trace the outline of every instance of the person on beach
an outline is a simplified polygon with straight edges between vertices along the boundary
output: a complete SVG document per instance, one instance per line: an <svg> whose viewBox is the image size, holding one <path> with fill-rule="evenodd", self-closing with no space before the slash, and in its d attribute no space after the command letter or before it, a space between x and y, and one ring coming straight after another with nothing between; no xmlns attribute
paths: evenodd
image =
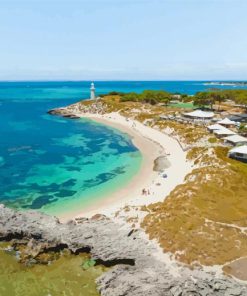
<svg viewBox="0 0 247 296"><path fill-rule="evenodd" d="M147 193L146 189L143 189L142 191L142 195L145 195L146 197Z"/></svg>

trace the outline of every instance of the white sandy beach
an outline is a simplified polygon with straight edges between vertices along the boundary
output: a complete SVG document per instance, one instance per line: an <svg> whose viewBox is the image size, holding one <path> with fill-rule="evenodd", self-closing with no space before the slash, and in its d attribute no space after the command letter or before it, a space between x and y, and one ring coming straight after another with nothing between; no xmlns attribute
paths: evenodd
<svg viewBox="0 0 247 296"><path fill-rule="evenodd" d="M89 118L98 122L111 126L129 134L132 138L133 143L142 153L143 159L140 171L124 188L121 188L107 197L97 201L97 203L80 210L76 213L68 213L64 216L59 218L63 221L78 217L90 217L95 214L104 214L111 217L119 209L128 205L136 206L147 205L158 201L162 201L175 187L183 182L185 177L191 170L191 165L186 159L186 152L184 152L176 140L159 131L144 125L140 122L125 118L118 113L112 113L103 115L84 113L77 113L74 115L82 117ZM172 165L163 172L167 174L167 178L163 178L158 172L153 171L154 161L157 157L166 155ZM145 189L151 193L148 195L143 195L141 191Z"/></svg>

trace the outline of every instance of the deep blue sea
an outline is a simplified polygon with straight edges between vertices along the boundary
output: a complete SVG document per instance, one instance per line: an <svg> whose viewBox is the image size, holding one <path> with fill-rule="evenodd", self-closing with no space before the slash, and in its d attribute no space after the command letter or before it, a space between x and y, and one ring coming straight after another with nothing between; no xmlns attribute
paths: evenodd
<svg viewBox="0 0 247 296"><path fill-rule="evenodd" d="M118 188L127 184L140 169L142 158L141 153L133 146L129 136L116 130L89 120L74 120L62 118L46 114L49 109L67 105L89 97L90 82L0 82L0 202L14 208L31 209L36 209L47 213L59 215L69 211L76 211L103 198ZM139 82L116 82L95 82L97 95L113 91L129 92L133 91L140 92L146 89L163 90L190 94L213 87L201 82L163 82L159 81ZM221 88L234 88L230 86L221 86Z"/></svg>

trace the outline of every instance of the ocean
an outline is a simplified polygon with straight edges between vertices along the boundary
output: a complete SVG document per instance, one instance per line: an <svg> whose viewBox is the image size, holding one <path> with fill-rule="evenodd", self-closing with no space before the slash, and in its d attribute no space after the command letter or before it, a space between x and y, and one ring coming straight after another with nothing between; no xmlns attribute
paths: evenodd
<svg viewBox="0 0 247 296"><path fill-rule="evenodd" d="M142 161L142 157L139 151L133 145L129 136L117 130L86 119L72 120L46 114L49 109L64 106L89 97L90 81L76 82L58 81L60 82L0 82L0 202L12 208L21 209L33 209L54 215L62 215L69 211L73 212L95 203L120 187L124 187L140 169ZM202 82L158 81L97 81L95 85L97 95L111 91L129 92L133 91L140 92L146 89L161 90L191 94L213 87ZM234 86L225 85L216 87L223 88L234 88Z"/></svg>

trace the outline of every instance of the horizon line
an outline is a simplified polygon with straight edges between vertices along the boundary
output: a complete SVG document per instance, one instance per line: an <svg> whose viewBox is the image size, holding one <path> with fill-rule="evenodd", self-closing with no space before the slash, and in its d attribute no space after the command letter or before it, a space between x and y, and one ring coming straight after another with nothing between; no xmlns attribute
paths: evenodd
<svg viewBox="0 0 247 296"><path fill-rule="evenodd" d="M143 82L151 82L149 81L158 82L195 82L243 82L247 82L247 78L246 80L240 79L170 79L166 80L160 79L140 79L142 80L134 79L84 79L55 79L11 79L1 80L0 78L0 83L3 82L93 82Z"/></svg>

